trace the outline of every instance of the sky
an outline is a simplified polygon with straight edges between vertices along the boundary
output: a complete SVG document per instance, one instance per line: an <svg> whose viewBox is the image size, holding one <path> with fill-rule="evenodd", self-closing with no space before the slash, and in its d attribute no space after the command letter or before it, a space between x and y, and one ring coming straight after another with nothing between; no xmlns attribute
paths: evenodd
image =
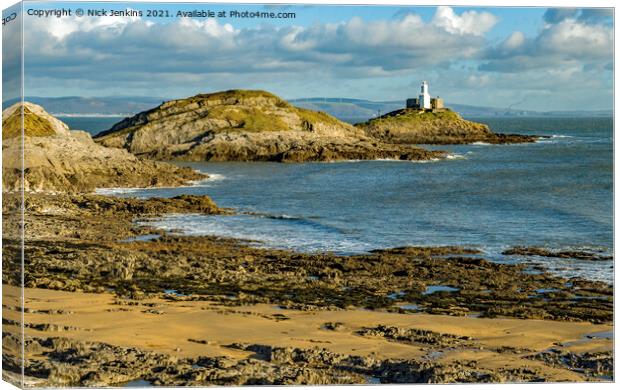
<svg viewBox="0 0 620 390"><path fill-rule="evenodd" d="M79 3L82 9L131 9L144 12L142 17L42 17L24 15L25 95L30 96L144 96L179 98L226 89L264 89L288 99L307 97L342 97L384 101L417 96L422 80L429 81L431 95L442 97L448 106L452 103L546 111L553 110L592 110L613 109L613 14L611 9L484 7L320 6L290 6L136 3ZM295 19L230 18L230 10L246 11L295 12ZM192 10L227 11L227 17L203 18L178 18L176 12ZM68 3L40 3L28 2L23 11L65 8L75 10L79 5ZM169 17L159 18L147 17L146 10L155 9L169 12ZM4 56L12 58L7 51L20 45L7 45L5 25Z"/></svg>

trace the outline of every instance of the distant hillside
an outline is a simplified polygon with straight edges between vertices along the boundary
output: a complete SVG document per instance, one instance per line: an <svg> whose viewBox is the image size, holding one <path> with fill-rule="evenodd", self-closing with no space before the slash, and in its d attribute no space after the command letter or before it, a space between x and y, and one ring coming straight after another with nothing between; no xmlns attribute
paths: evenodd
<svg viewBox="0 0 620 390"><path fill-rule="evenodd" d="M131 116L156 106L170 99L161 97L105 97L99 98L65 97L54 98L38 97L28 97L27 100L42 106L53 115L110 116ZM323 111L341 120L351 123L363 122L369 119L403 108L404 101L372 101L360 99L338 98L325 98L317 97L287 100L292 104L299 107L317 111ZM612 116L612 110L584 111L557 111L543 112L493 107L486 107L447 103L447 106L465 117L554 117L579 117ZM17 99L3 102L3 109L17 102Z"/></svg>
<svg viewBox="0 0 620 390"><path fill-rule="evenodd" d="M158 105L167 99L152 97L109 97L95 98L73 97L59 97L55 98L39 97L29 97L25 100L44 107L46 111L56 116L71 115L94 116L130 116ZM2 102L4 109L18 102L17 98Z"/></svg>
<svg viewBox="0 0 620 390"><path fill-rule="evenodd" d="M305 98L288 100L289 102L297 106L310 109L324 111L342 120L353 122L360 122L403 108L405 101L380 101L378 102L358 99L336 98ZM581 111L547 111L549 112L491 107L475 106L459 104L454 104L447 102L447 106L464 117L586 117L613 116L613 110Z"/></svg>

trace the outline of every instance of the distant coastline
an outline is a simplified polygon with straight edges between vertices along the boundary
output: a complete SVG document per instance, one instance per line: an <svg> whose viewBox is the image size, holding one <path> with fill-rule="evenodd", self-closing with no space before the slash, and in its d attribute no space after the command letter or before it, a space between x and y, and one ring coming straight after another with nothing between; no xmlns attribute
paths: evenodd
<svg viewBox="0 0 620 390"><path fill-rule="evenodd" d="M50 113L56 117L67 118L123 118L134 114L129 113L125 114L111 114L89 113L55 113L54 112Z"/></svg>
<svg viewBox="0 0 620 390"><path fill-rule="evenodd" d="M129 96L115 97L34 97L26 97L26 100L42 106L53 115L65 117L127 117L156 106L169 99L160 97L133 97ZM292 104L299 107L325 112L343 121L350 122L364 121L402 107L404 100L392 101L376 101L335 97L314 97L310 98L301 98L285 99ZM450 106L454 111L467 118L506 117L609 117L613 116L613 110L569 110L539 111L510 108L475 106L450 102ZM17 102L16 98L3 102L3 109Z"/></svg>

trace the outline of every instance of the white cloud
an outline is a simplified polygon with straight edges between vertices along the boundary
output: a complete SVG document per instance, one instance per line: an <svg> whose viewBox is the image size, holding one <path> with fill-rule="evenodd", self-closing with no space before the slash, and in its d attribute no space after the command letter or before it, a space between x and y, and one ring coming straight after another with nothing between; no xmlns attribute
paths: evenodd
<svg viewBox="0 0 620 390"><path fill-rule="evenodd" d="M583 23L573 19L564 19L560 23L552 25L544 29L539 38L539 43L542 50L546 50L557 53L566 54L576 57L587 57L592 56L596 58L603 56L609 56L613 49L613 32L611 28L603 25L592 25Z"/></svg>
<svg viewBox="0 0 620 390"><path fill-rule="evenodd" d="M407 14L401 19L389 21L376 21L366 22L359 17L355 17L342 26L348 40L357 44L372 46L383 46L383 45L407 47L420 46L421 39L416 39L427 27L419 16L414 14Z"/></svg>
<svg viewBox="0 0 620 390"><path fill-rule="evenodd" d="M514 31L502 44L502 47L507 50L513 50L518 48L522 46L525 42L525 36L522 32L518 31Z"/></svg>
<svg viewBox="0 0 620 390"><path fill-rule="evenodd" d="M605 24L589 24L577 18L563 17L556 23L546 23L536 37L527 38L520 32L514 32L501 43L487 50L484 57L486 61L480 66L480 70L507 72L519 72L529 69L543 69L556 70L565 68L590 67L607 64L613 58L613 27Z"/></svg>
<svg viewBox="0 0 620 390"><path fill-rule="evenodd" d="M311 50L315 48L319 43L317 39L313 37L311 38L304 38L305 33L307 29L297 26L293 26L290 30L283 35L280 40L280 45L285 49L292 51L302 51Z"/></svg>
<svg viewBox="0 0 620 390"><path fill-rule="evenodd" d="M433 24L442 28L451 33L464 35L465 34L470 34L480 36L490 30L498 21L497 17L490 13L486 12L467 11L461 14L460 16L455 13L452 8L445 6L438 6L432 22Z"/></svg>
<svg viewBox="0 0 620 390"><path fill-rule="evenodd" d="M486 74L479 75L475 75L473 74L468 76L465 82L465 83L468 87L477 88L484 87L490 84L490 76Z"/></svg>
<svg viewBox="0 0 620 390"><path fill-rule="evenodd" d="M552 13L540 21L540 31L533 37L518 31L510 32L502 42L492 46L484 36L499 20L490 13L471 11L457 13L449 7L438 7L430 22L413 13L400 14L400 18L370 21L355 17L336 23L316 23L308 26L257 24L250 28L222 22L216 19L172 19L165 24L134 18L29 18L25 39L27 83L27 94L81 94L87 96L106 94L142 94L154 96L181 96L218 89L257 87L292 92L288 95L327 94L333 90L360 91L362 85L369 89L368 95L389 85L398 85L420 79L430 79L443 95L460 88L465 91L476 85L488 92L488 96L509 99L529 89L535 90L532 95L548 96L550 91L577 88L571 80L579 80L582 85L598 85L599 94L605 88L610 89L613 60L612 24L598 22L606 16L577 10L562 14Z"/></svg>
<svg viewBox="0 0 620 390"><path fill-rule="evenodd" d="M66 17L58 18L54 17L46 18L42 18L36 23L28 23L35 28L38 28L46 32L59 39L63 39L74 32L83 31L91 31L97 29L106 29L111 32L120 32L128 24L143 20L138 16L130 16L128 17ZM144 22L151 24L153 22ZM31 17L28 21L32 21ZM128 10L132 10L130 7Z"/></svg>
<svg viewBox="0 0 620 390"><path fill-rule="evenodd" d="M181 19L167 24L155 23L138 18L95 18L29 19L30 28L26 33L26 43L29 71L38 76L55 77L63 79L90 77L93 73L109 75L109 80L119 77L146 78L153 79L157 73L183 73L203 75L229 73L233 78L235 74L273 72L302 74L319 66L327 75L341 75L347 73L355 77L372 77L383 76L472 57L484 47L485 40L475 34L454 34L432 23L425 23L419 15L408 14L397 20L365 21L358 17L339 23L276 27L265 24L252 28L237 28L214 19L201 20ZM464 14L463 19L471 17Z"/></svg>

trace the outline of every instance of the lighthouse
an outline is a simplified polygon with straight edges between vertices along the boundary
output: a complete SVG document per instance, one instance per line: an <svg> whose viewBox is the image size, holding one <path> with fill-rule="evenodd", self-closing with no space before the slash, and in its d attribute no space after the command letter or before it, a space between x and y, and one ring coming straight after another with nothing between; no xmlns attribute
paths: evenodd
<svg viewBox="0 0 620 390"><path fill-rule="evenodd" d="M431 99L428 88L428 85L427 81L423 81L419 97L419 104L420 108L427 109L431 109Z"/></svg>
<svg viewBox="0 0 620 390"><path fill-rule="evenodd" d="M429 92L429 86L427 81L424 81L421 86L420 93L417 98L410 98L406 100L406 108L410 109L423 110L445 110L444 103L443 99L439 98L440 97L431 98Z"/></svg>

